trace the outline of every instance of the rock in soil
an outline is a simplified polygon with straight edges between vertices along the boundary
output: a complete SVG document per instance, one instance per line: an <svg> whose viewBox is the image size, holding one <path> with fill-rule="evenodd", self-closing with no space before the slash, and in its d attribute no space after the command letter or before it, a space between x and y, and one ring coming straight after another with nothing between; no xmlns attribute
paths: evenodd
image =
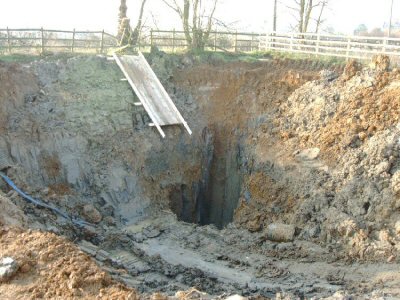
<svg viewBox="0 0 400 300"><path fill-rule="evenodd" d="M288 242L293 241L295 233L295 228L293 225L289 225L277 223L274 223L267 226L267 238L270 240L278 242Z"/></svg>
<svg viewBox="0 0 400 300"><path fill-rule="evenodd" d="M18 264L13 258L9 257L5 257L1 259L0 264L0 282L4 282L8 280L16 274L18 270Z"/></svg>
<svg viewBox="0 0 400 300"><path fill-rule="evenodd" d="M100 213L93 205L89 204L88 204L84 206L83 211L84 216L86 217L89 222L94 223L99 223L102 219L102 217Z"/></svg>

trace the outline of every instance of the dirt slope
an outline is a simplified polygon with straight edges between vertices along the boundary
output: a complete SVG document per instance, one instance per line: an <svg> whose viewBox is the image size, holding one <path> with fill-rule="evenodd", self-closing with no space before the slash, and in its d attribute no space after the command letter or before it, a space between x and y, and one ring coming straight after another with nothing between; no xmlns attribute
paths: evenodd
<svg viewBox="0 0 400 300"><path fill-rule="evenodd" d="M398 136L399 79L397 70L390 71L387 67L379 68L374 63L373 68L367 67L360 68L349 75L347 71L339 77L326 77L321 72L321 79L309 82L298 89L285 101L279 106L273 116L273 125L266 124L256 129L253 140L248 144L256 144L254 154L257 171L250 175L246 183L251 199L249 204L242 205L237 213L237 221L241 224L248 224L258 230L265 228L272 222L280 222L296 225L298 237L329 244L339 242L346 250L346 256L352 259L397 260L399 255L399 235L398 230L399 218L397 185L398 179Z"/></svg>

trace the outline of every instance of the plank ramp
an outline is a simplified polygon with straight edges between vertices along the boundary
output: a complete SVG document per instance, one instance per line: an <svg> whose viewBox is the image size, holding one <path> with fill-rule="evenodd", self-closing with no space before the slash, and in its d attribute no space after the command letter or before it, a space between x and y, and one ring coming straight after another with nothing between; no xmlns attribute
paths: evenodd
<svg viewBox="0 0 400 300"><path fill-rule="evenodd" d="M189 127L164 88L141 52L139 51L138 55L118 55L114 53L113 57L138 97L153 123L163 138L166 137L161 127L163 126L181 124L185 127L189 134L193 134Z"/></svg>

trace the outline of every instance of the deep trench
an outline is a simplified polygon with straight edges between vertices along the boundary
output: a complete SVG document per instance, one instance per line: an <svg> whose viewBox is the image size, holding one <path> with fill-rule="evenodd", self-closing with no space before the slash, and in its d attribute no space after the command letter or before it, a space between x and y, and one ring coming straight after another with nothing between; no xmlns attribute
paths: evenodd
<svg viewBox="0 0 400 300"><path fill-rule="evenodd" d="M191 187L186 184L181 184L174 187L171 192L169 201L171 210L176 214L179 220L202 225L214 224L218 228L222 228L231 222L240 197L241 191L242 178L244 170L242 162L243 158L241 154L243 152L238 138L233 142L223 138L218 138L224 135L214 133L210 129L205 128L202 133L202 139L204 143L201 160L201 177L199 181L191 183Z"/></svg>

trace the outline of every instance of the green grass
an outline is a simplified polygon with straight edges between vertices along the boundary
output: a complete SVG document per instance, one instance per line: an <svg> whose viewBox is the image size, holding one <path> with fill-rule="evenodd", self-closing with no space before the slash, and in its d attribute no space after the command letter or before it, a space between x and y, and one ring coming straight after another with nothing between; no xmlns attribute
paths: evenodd
<svg viewBox="0 0 400 300"><path fill-rule="evenodd" d="M61 52L59 53L54 53L36 54L32 53L26 54L19 53L7 54L1 54L0 52L0 61L5 62L16 62L27 63L38 60L42 59L46 59L48 61L52 61L60 59L67 59L72 57L81 56L89 56L98 55L95 53L66 53Z"/></svg>
<svg viewBox="0 0 400 300"><path fill-rule="evenodd" d="M239 61L253 62L257 61L261 58L269 57L262 53L255 53L257 52L249 53L240 53L216 51L191 51L186 53L190 54L200 62L213 61L222 61L226 62Z"/></svg>
<svg viewBox="0 0 400 300"><path fill-rule="evenodd" d="M285 59L284 58L295 60L305 60L305 59L313 61L318 61L328 63L334 65L339 65L346 64L346 58L321 55L319 55L319 56L311 54L296 53L284 52L275 51L271 51L267 53L269 53L275 58Z"/></svg>
<svg viewBox="0 0 400 300"><path fill-rule="evenodd" d="M217 51L201 51L183 52L170 53L169 55L181 55L190 54L199 62L207 62L214 61L231 62L235 61L254 62L267 59L279 59L302 60L308 60L314 62L322 62L331 65L343 65L346 63L346 59L342 58L325 56L319 56L307 54L293 53L273 51L264 52L258 51L247 53L243 53L239 52L237 53Z"/></svg>
<svg viewBox="0 0 400 300"><path fill-rule="evenodd" d="M40 57L39 55L17 54L8 54L4 55L0 55L0 61L5 62L31 62L41 58Z"/></svg>
<svg viewBox="0 0 400 300"><path fill-rule="evenodd" d="M295 53L272 51L264 52L260 51L256 51L249 53L238 52L238 53L218 51L178 51L173 53L169 52L168 55L178 57L184 55L191 55L198 63L211 62L232 62L236 61L253 62L268 59L272 59L309 60L315 62L320 62L331 65L344 65L347 59L327 56L319 56L308 54ZM42 54L44 55L30 53L30 54L0 54L0 61L7 62L21 62L25 63L45 58L47 60L52 61L50 60L64 59L77 56L84 56L97 55L94 53L61 53L63 52L55 54L51 53Z"/></svg>

